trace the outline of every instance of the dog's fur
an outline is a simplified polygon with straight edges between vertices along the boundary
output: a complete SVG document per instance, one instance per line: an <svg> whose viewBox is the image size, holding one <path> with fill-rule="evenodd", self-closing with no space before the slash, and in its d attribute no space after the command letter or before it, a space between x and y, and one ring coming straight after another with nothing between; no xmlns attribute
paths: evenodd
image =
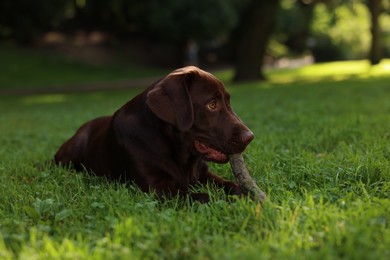
<svg viewBox="0 0 390 260"><path fill-rule="evenodd" d="M192 66L176 70L151 86L127 103L111 116L97 118L82 125L75 135L65 142L55 155L54 159L57 164L70 165L77 170L86 169L99 176L106 176L114 180L131 181L135 183L144 191L155 191L158 196L187 195L189 187L197 183L204 183L210 181L224 188L226 192L234 194L242 194L237 184L223 179L210 173L206 161L213 161L219 163L225 163L229 160L227 155L242 152L253 138L253 134L242 122L233 111L230 105L230 97L221 82L209 73ZM196 200L208 201L207 194L189 194Z"/></svg>

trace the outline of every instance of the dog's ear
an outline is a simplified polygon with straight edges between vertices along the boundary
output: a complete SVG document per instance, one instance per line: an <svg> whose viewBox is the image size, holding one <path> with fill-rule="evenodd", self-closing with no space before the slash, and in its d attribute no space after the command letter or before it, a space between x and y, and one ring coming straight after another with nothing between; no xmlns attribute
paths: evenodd
<svg viewBox="0 0 390 260"><path fill-rule="evenodd" d="M188 70L179 69L169 74L154 86L148 93L146 103L154 114L162 120L176 126L181 131L186 131L192 127L194 119L194 115L192 101L188 89L189 79L191 78L192 72Z"/></svg>

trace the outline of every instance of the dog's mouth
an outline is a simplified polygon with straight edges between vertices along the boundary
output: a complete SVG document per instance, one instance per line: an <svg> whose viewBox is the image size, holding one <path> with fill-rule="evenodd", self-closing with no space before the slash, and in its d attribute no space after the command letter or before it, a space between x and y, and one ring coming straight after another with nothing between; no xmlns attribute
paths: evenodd
<svg viewBox="0 0 390 260"><path fill-rule="evenodd" d="M195 148L206 160L215 162L220 163L225 163L228 161L228 157L227 154L224 153L208 146L201 142L197 140L195 140L194 145Z"/></svg>

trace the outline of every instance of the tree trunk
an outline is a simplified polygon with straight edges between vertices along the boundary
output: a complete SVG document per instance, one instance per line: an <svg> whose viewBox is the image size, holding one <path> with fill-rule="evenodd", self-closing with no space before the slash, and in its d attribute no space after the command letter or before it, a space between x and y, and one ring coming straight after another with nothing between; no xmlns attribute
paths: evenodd
<svg viewBox="0 0 390 260"><path fill-rule="evenodd" d="M234 81L264 80L265 78L262 72L263 61L269 39L273 32L276 21L276 16L279 5L279 0L252 0L248 5L247 9L242 13L241 20L238 30L236 68Z"/></svg>
<svg viewBox="0 0 390 260"><path fill-rule="evenodd" d="M289 49L295 53L299 54L303 54L307 47L307 40L310 34L310 29L313 21L315 2L308 3L308 0L298 0L296 4L299 9L299 17L295 18L299 21L296 22L301 26L298 26L296 31L290 35L289 34L285 44Z"/></svg>
<svg viewBox="0 0 390 260"><path fill-rule="evenodd" d="M371 35L372 35L369 59L372 65L379 64L382 57L381 33L381 31L379 22L379 18L381 11L381 0L369 0L369 3L368 3L371 16Z"/></svg>

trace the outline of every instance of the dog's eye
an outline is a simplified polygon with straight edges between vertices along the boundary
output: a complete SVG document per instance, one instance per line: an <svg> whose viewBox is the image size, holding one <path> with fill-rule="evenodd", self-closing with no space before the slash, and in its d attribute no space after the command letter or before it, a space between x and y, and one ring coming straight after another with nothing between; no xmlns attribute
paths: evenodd
<svg viewBox="0 0 390 260"><path fill-rule="evenodd" d="M217 105L217 101L215 100L210 101L207 105L207 108L210 110L212 110L216 109Z"/></svg>

